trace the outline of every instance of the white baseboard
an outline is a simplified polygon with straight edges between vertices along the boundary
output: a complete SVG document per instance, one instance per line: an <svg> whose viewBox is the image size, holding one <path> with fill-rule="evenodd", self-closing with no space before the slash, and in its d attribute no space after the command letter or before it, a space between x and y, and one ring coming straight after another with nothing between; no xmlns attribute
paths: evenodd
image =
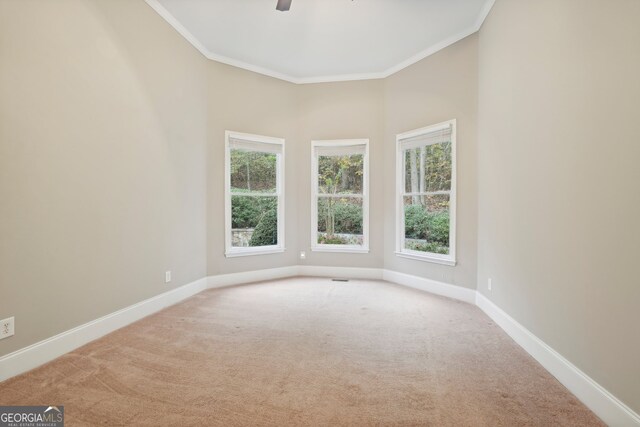
<svg viewBox="0 0 640 427"><path fill-rule="evenodd" d="M475 290L420 277L390 270L384 270L383 279L390 282L410 287L416 289L439 295L463 301L468 303L475 304L476 291Z"/></svg>
<svg viewBox="0 0 640 427"><path fill-rule="evenodd" d="M283 267L250 271L210 276L207 279L207 287L210 289L262 281L298 276L298 266L286 266L288 267Z"/></svg>
<svg viewBox="0 0 640 427"><path fill-rule="evenodd" d="M466 294L461 293L455 286L377 268L364 268L313 266L289 266L284 267L210 276L140 302L21 349L0 357L0 382L35 368L120 328L128 325L160 310L181 301L206 289L298 276L336 277L358 279L386 280L400 284L467 301ZM464 295L464 299L459 296Z"/></svg>
<svg viewBox="0 0 640 427"><path fill-rule="evenodd" d="M337 267L301 265L298 268L298 275L302 276L323 277L328 277L354 279L383 280L383 270L376 268Z"/></svg>
<svg viewBox="0 0 640 427"><path fill-rule="evenodd" d="M206 289L207 280L203 278L175 289L153 297L112 313L16 351L0 357L0 382L4 380L37 367L118 329L123 327L185 299Z"/></svg>
<svg viewBox="0 0 640 427"><path fill-rule="evenodd" d="M479 292L476 292L476 305L481 309L512 338L548 371L609 426L640 426L640 416L548 345L515 320L491 301Z"/></svg>
<svg viewBox="0 0 640 427"><path fill-rule="evenodd" d="M369 268L334 267L320 266L299 266L298 274L302 276L329 277L333 277L357 279L382 280L447 297L463 301L471 304L475 304L476 292L475 290L445 283L421 277L384 269Z"/></svg>
<svg viewBox="0 0 640 427"><path fill-rule="evenodd" d="M613 426L640 426L640 416L583 372L516 321L483 295L474 290L394 271L375 268L354 268L300 265L269 269L210 276L148 299L1 357L0 362L0 382L4 380L37 367L94 340L207 289L296 276L340 277L344 278L385 280L390 282L477 305L523 348L607 424Z"/></svg>

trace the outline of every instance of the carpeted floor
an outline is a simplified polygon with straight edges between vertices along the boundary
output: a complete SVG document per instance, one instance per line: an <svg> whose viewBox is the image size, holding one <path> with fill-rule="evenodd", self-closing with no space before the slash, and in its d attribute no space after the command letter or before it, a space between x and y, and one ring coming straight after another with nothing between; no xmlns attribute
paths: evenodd
<svg viewBox="0 0 640 427"><path fill-rule="evenodd" d="M0 405L65 405L66 425L149 425L188 426L282 425L505 426L580 426L603 425L600 420L474 306L383 282L369 281L332 282L328 279L296 278L208 291L102 338L37 369L0 384Z"/></svg>

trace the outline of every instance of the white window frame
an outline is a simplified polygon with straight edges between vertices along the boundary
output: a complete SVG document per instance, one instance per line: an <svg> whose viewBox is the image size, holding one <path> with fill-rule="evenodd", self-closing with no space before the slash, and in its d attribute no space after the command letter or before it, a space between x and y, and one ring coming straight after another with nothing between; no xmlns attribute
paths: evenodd
<svg viewBox="0 0 640 427"><path fill-rule="evenodd" d="M358 253L369 253L369 139L350 139L346 140L312 140L311 156L311 250L315 252ZM363 221L363 245L351 245L317 244L318 223L317 206L318 194L318 147L348 147L350 146L364 146L363 171L363 190L362 195Z"/></svg>
<svg viewBox="0 0 640 427"><path fill-rule="evenodd" d="M284 161L285 159L285 139L230 131L225 131L225 257L235 257L279 253L285 251L285 193L284 189L285 177ZM279 145L281 152L276 155L276 195L278 198L277 206L278 210L277 215L277 238L278 244L274 245L254 247L232 247L232 219L231 198L230 155L231 148L230 139L238 139L253 143L268 144L272 144ZM241 194L245 196L257 194L245 193Z"/></svg>
<svg viewBox="0 0 640 427"><path fill-rule="evenodd" d="M396 135L396 256L446 265L456 266L456 207L457 199L456 195L457 181L456 140L456 120L455 119L403 133ZM404 211L403 196L405 192L405 165L402 141L442 130L451 127L452 161L452 171L449 210L450 215L449 246L449 254L440 254L411 250L404 247L405 226L404 221Z"/></svg>

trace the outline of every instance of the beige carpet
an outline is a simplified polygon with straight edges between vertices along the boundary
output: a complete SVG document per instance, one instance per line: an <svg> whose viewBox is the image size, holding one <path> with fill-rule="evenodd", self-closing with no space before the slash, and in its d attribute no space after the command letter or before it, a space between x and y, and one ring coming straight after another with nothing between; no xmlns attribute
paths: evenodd
<svg viewBox="0 0 640 427"><path fill-rule="evenodd" d="M475 306L386 283L371 281L332 282L327 279L297 278L203 292L184 302L109 335L33 371L0 384L0 404L64 404L67 425L165 425L169 426L300 425L549 426L586 426L603 424L585 407Z"/></svg>

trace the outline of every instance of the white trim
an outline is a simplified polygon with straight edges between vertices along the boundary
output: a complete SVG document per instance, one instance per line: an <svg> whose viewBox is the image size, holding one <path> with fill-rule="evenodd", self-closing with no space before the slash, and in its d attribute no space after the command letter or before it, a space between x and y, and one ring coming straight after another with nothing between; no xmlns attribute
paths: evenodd
<svg viewBox="0 0 640 427"><path fill-rule="evenodd" d="M318 252L369 253L369 178L370 166L369 151L369 139L360 139L324 140L311 140L311 239L310 243L311 251ZM363 163L363 183L362 194L355 197L362 197L362 221L363 241L361 246L355 245L347 245L317 244L318 222L317 208L318 190L318 156L322 154L316 148L323 147L345 148L352 147L356 147L353 154L363 154L357 152L359 146L364 146ZM348 194L344 197L350 197Z"/></svg>
<svg viewBox="0 0 640 427"><path fill-rule="evenodd" d="M433 133L444 130L451 129L455 125L454 120L449 120L444 122L443 122L408 131L402 132L396 136L397 141L402 140L406 140L410 139L427 134Z"/></svg>
<svg viewBox="0 0 640 427"><path fill-rule="evenodd" d="M482 16L485 12L489 3L491 4L489 8L492 7L495 0L488 0L483 7L481 13L473 26L467 28L423 50L392 67L384 71L382 74L384 78L388 77L424 59L444 49L469 36L475 33L479 30L486 15Z"/></svg>
<svg viewBox="0 0 640 427"><path fill-rule="evenodd" d="M248 133L239 132L235 131L226 131L225 133L226 139L236 139L240 140L249 141L262 144L270 144L279 145L284 148L285 141L283 138L267 136Z"/></svg>
<svg viewBox="0 0 640 427"><path fill-rule="evenodd" d="M298 267L298 275L310 277L320 277L341 278L369 280L382 280L383 276L383 270L378 268L341 267L321 266L302 265Z"/></svg>
<svg viewBox="0 0 640 427"><path fill-rule="evenodd" d="M430 279L407 274L385 269L383 273L383 280L420 290L473 304L475 303L476 290L475 290Z"/></svg>
<svg viewBox="0 0 640 427"><path fill-rule="evenodd" d="M192 296L207 288L207 280L203 278L177 288L142 301L56 335L16 351L0 357L0 382L4 380L37 367L103 336Z"/></svg>
<svg viewBox="0 0 640 427"><path fill-rule="evenodd" d="M142 301L21 349L0 357L0 382L28 371L57 358L107 334L137 321L205 290L262 281L299 276L334 277L360 279L381 280L388 275L388 270L373 268L362 268L295 265L284 267L210 276ZM404 285L409 278L421 279L414 276L403 275ZM454 290L455 286L443 284L445 290L449 286ZM393 281L391 275L387 280ZM455 298L455 293L449 295ZM411 287L421 288L417 285Z"/></svg>
<svg viewBox="0 0 640 427"><path fill-rule="evenodd" d="M481 309L518 344L576 396L582 402L607 424L611 426L625 426L640 425L640 416L582 371L519 323L481 293L476 292L476 305Z"/></svg>
<svg viewBox="0 0 640 427"><path fill-rule="evenodd" d="M446 39L434 44L401 62L385 70L376 72L333 75L325 75L306 77L296 77L286 74L214 53L210 51L192 34L157 0L144 0L152 8L168 23L203 55L208 59L225 64L296 84L306 84L361 80L384 79L461 40L479 30L494 4L495 0L486 0L477 19L473 25Z"/></svg>
<svg viewBox="0 0 640 427"><path fill-rule="evenodd" d="M241 248L233 247L229 250L225 252L225 257L229 258L249 256L259 255L263 255L281 253L285 252L285 247L280 247L276 245L270 245L272 246L251 247L245 248Z"/></svg>
<svg viewBox="0 0 640 427"><path fill-rule="evenodd" d="M207 279L207 284L209 289L219 288L229 286L252 283L270 280L299 276L298 270L298 266L288 266L284 267L274 268L233 273L209 276Z"/></svg>
<svg viewBox="0 0 640 427"><path fill-rule="evenodd" d="M232 131L225 131L224 186L225 218L224 226L225 244L225 257L232 257L249 256L279 253L285 251L285 140L281 138L251 134ZM236 139L249 141L260 144L271 144L281 146L281 153L275 153L276 157L276 190L275 195L277 199L277 245L244 248L232 246L232 218L230 170L231 143L230 139ZM264 152L272 152L268 150Z"/></svg>
<svg viewBox="0 0 640 427"><path fill-rule="evenodd" d="M401 133L396 135L396 167L395 171L396 179L396 193L395 197L396 209L396 245L395 254L400 257L452 266L456 266L456 239L457 199L457 119L447 121ZM404 220L404 204L403 199L405 191L405 164L403 151L407 148L402 144L405 140L419 136L443 130L451 128L451 156L452 164L451 187L449 192L449 254L440 254L410 250L404 248L405 225Z"/></svg>
<svg viewBox="0 0 640 427"><path fill-rule="evenodd" d="M456 261L444 258L440 258L435 255L439 254L424 253L424 254L417 251L405 250L404 252L400 252L396 251L395 253L398 257L422 261L427 261L433 263L445 265L450 266L454 266L457 264Z"/></svg>
<svg viewBox="0 0 640 427"><path fill-rule="evenodd" d="M325 244L313 246L310 251L315 252L340 253L368 253L371 251L367 248L364 248L360 246L354 245L341 245Z"/></svg>
<svg viewBox="0 0 640 427"><path fill-rule="evenodd" d="M481 10L481 12L476 21L474 27L478 31L480 30L485 21L493 7L495 3L495 0L487 0L483 6Z"/></svg>
<svg viewBox="0 0 640 427"><path fill-rule="evenodd" d="M184 38L205 57L209 59L210 53L207 48L176 19L158 0L145 0L146 3L156 12Z"/></svg>
<svg viewBox="0 0 640 427"><path fill-rule="evenodd" d="M353 139L347 139L325 140L312 140L312 147L347 147L352 146L365 145L368 149L369 139L367 138L357 138Z"/></svg>
<svg viewBox="0 0 640 427"><path fill-rule="evenodd" d="M482 310L518 344L609 426L640 426L640 416L591 378L520 324L478 291L385 269L297 265L278 268L210 276L196 281L132 305L24 348L0 357L0 381L28 371L116 330L181 301L204 290L261 281L298 276L335 277L355 279L384 280L401 285L475 304Z"/></svg>
<svg viewBox="0 0 640 427"><path fill-rule="evenodd" d="M296 83L294 78L285 74L281 73L265 68L253 65L248 63L211 52L168 11L158 0L144 0L155 11L183 37L207 59L246 70L271 77L282 80L288 81L292 83Z"/></svg>

